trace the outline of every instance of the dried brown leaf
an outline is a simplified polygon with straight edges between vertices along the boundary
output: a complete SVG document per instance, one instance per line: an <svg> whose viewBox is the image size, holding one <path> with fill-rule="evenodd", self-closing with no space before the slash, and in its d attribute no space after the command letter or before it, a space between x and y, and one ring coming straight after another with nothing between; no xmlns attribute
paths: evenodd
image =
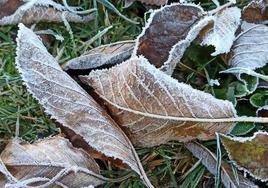
<svg viewBox="0 0 268 188"><path fill-rule="evenodd" d="M152 5L161 6L167 4L168 0L125 0L125 7L127 7L131 6L133 2L138 1L148 5Z"/></svg>
<svg viewBox="0 0 268 188"><path fill-rule="evenodd" d="M268 27L264 25L260 24L255 24L244 22L243 22L241 26L241 32L236 38L229 54L228 55L228 64L233 67L240 67L247 68L253 70L262 67L266 65L268 61L268 55L267 51L268 47L268 42L266 42L266 41L268 34Z"/></svg>
<svg viewBox="0 0 268 188"><path fill-rule="evenodd" d="M252 23L259 23L268 20L268 7L267 9L268 1L266 0L260 0L258 1L251 1L243 10L242 15L242 19L247 22Z"/></svg>
<svg viewBox="0 0 268 188"><path fill-rule="evenodd" d="M17 0L8 0L0 9L0 25L6 25L22 23L26 24L30 24L40 22L61 22L63 21L62 17L64 13L65 18L70 22L83 23L91 21L95 18L95 14L88 15L84 16L80 16L65 9L62 5L58 4L51 0L37 2L33 5L29 5L30 2L22 4L21 1Z"/></svg>
<svg viewBox="0 0 268 188"><path fill-rule="evenodd" d="M107 113L95 102L93 98L86 93L73 79L64 72L53 57L48 52L38 37L30 29L26 28L23 24L19 24L19 29L17 41L17 52L16 63L29 92L42 104L48 114L49 114L60 123L82 137L91 147L107 156L122 160L125 163L138 173L147 185L147 186L151 187L149 180L148 180L137 155L131 143L123 132Z"/></svg>
<svg viewBox="0 0 268 188"><path fill-rule="evenodd" d="M259 131L254 133L255 134L251 137L246 138L238 137L234 138L227 136L221 134L221 140L224 146L228 153L229 157L232 161L238 168L239 169L249 173L249 174L257 179L264 181L268 181L268 133Z"/></svg>
<svg viewBox="0 0 268 188"><path fill-rule="evenodd" d="M131 59L108 70L100 70L91 72L89 76L81 76L82 81L87 83L93 87L99 95L105 102L111 113L118 123L128 134L134 145L143 147L146 146L153 146L165 143L170 140L188 141L195 139L207 140L215 138L215 132L219 132L228 133L232 128L234 123L217 123L217 118L226 118L235 117L236 113L234 107L230 102L216 99L211 95L194 89L190 86L183 83L179 83L175 80L154 67L144 58L140 57Z"/></svg>
<svg viewBox="0 0 268 188"><path fill-rule="evenodd" d="M84 54L67 62L62 66L65 71L70 70L81 70L99 68L97 67L105 66L114 65L122 62L130 57L133 51L134 47L134 41L123 41L115 43L105 45L95 48Z"/></svg>
<svg viewBox="0 0 268 188"><path fill-rule="evenodd" d="M217 173L217 159L214 153L213 153L207 148L200 144L196 142L185 143L186 148L190 151L191 151L194 156L201 160L202 164L206 167L208 171L214 175L218 174ZM226 188L256 188L259 186L254 185L254 183L247 179L241 174L239 172L238 179L238 183L234 175L231 167L226 162L222 161L221 164L221 170L220 175L222 183L223 183Z"/></svg>
<svg viewBox="0 0 268 188"><path fill-rule="evenodd" d="M91 157L81 150L76 149L72 147L68 140L61 137L55 137L32 144L21 143L17 140L13 140L6 146L5 150L1 153L0 157L6 168L13 177L13 180L5 178L4 174L0 174L0 187L4 187L11 183L15 187L27 187L25 185L39 187L53 187L57 185L65 185L71 188L90 186L96 186L104 183L105 178L99 174L99 168L96 162Z"/></svg>
<svg viewBox="0 0 268 188"><path fill-rule="evenodd" d="M133 54L136 55L142 55L146 57L149 61L157 67L161 67L168 59L171 48L179 41L185 39L188 33L193 26L199 21L202 16L203 11L201 7L191 4L172 4L163 7L159 9L152 12L148 21L142 32L138 38L136 44Z"/></svg>

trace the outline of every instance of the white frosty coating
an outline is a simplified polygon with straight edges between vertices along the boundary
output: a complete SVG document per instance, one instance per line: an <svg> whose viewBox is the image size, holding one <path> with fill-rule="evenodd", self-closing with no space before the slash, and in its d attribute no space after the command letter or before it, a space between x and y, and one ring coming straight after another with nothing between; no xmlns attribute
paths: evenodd
<svg viewBox="0 0 268 188"><path fill-rule="evenodd" d="M260 68L266 65L268 61L268 28L266 25L243 22L241 26L241 33L237 36L233 46L232 47L231 52L231 56L228 62L230 66L235 67L240 67L247 68L253 70L257 69L255 68Z"/></svg>
<svg viewBox="0 0 268 188"><path fill-rule="evenodd" d="M263 135L267 136L268 139L268 132L260 131L260 130L256 132L255 132L253 136L251 137L231 137L220 133L220 136L224 137L230 140L242 143L253 141L258 135ZM234 165L240 170L241 170L249 174L256 179L261 181L264 182L268 181L268 178L264 179L263 179L259 177L258 177L252 173L247 169L237 164L237 162L233 160L232 156L229 152L227 148L226 148L224 144L223 145L225 148L227 152L228 156L231 160Z"/></svg>
<svg viewBox="0 0 268 188"><path fill-rule="evenodd" d="M268 105L266 105L257 109L256 114L258 116L259 111L264 110L268 111ZM265 89L267 89L266 87Z"/></svg>
<svg viewBox="0 0 268 188"><path fill-rule="evenodd" d="M133 52L132 56L136 56L137 55L137 51L139 46L139 41L142 36L145 35L146 30L149 29L150 26L152 22L154 17L157 13L161 12L165 9L173 6L177 6L179 5L184 6L195 7L200 9L201 13L204 13L204 11L201 6L197 5L193 3L173 3L169 5L166 5L160 8L161 9L154 10L150 10L151 13L150 16L142 30L142 31L138 37L137 37L135 46Z"/></svg>
<svg viewBox="0 0 268 188"><path fill-rule="evenodd" d="M120 159L140 175L148 187L152 187L144 171L134 148L126 136L117 125L95 101L67 74L63 72L61 68L53 57L49 54L39 38L29 29L22 24L19 24L19 28L17 40L16 63L17 67L28 90L45 108L46 113L50 114L52 118L81 136L93 148L109 157Z"/></svg>
<svg viewBox="0 0 268 188"><path fill-rule="evenodd" d="M123 62L123 61L127 59L131 56L134 46L134 41L122 41L118 42L106 45L103 45L93 49L78 57L70 60L61 67L65 70L74 69L74 70L91 69L106 65L112 65Z"/></svg>
<svg viewBox="0 0 268 188"><path fill-rule="evenodd" d="M100 97L104 99L113 116L117 119L120 125L129 129L129 137L136 146L145 147L153 146L165 143L170 140L178 140L183 142L195 139L206 140L215 138L215 131L225 133L230 132L235 123L231 120L237 120L236 113L233 104L227 101L217 99L210 94L197 90L186 84L177 81L156 68L148 62L148 60L142 57L133 57L128 61L108 69L93 71L87 76L81 77L81 80L91 85L99 95ZM196 131L200 129L204 131Z"/></svg>
<svg viewBox="0 0 268 188"><path fill-rule="evenodd" d="M80 16L76 14L66 11L65 7L51 0L46 1L47 0L31 0L22 5L11 15L4 16L4 17L0 19L0 25L4 25L15 24L22 22L26 19L28 23L31 19L36 21L37 22L43 20L41 19L46 19L46 20L58 22L62 21L61 19L61 15L65 10L67 19L72 22L86 22L90 21L94 18L95 14L91 14L86 16ZM51 7L55 10L54 14L46 10L49 8ZM29 14L31 11L34 16ZM24 16L27 15L27 18Z"/></svg>
<svg viewBox="0 0 268 188"><path fill-rule="evenodd" d="M239 8L235 7L231 7L226 9L219 13L215 15L214 20L214 25L212 29L207 33L202 42L201 45L213 45L215 48L215 52L211 54L211 55L215 56L220 54L227 53L229 52L235 39L235 33L239 25L240 25L241 11Z"/></svg>
<svg viewBox="0 0 268 188"><path fill-rule="evenodd" d="M180 61L183 56L185 51L190 45L193 40L195 40L198 35L203 28L208 25L209 22L213 20L213 16L207 16L194 25L187 35L187 37L183 40L180 41L171 48L173 49L170 50L168 59L163 65L160 69L161 70L167 74L170 75L172 75L176 67L176 66Z"/></svg>
<svg viewBox="0 0 268 188"><path fill-rule="evenodd" d="M217 79L210 79L209 82L208 82L210 86L215 86L213 85L220 86L219 80Z"/></svg>
<svg viewBox="0 0 268 188"><path fill-rule="evenodd" d="M41 182L44 182L43 187L48 187L54 184L58 184L58 181L62 181L66 183L69 183L68 186L72 187L80 183L86 185L92 184L97 185L101 185L106 178L102 177L99 173L99 168L97 164L88 154L81 150L75 148L70 144L68 140L58 136L37 143L31 144L21 143L17 140L13 140L8 144L6 148L1 155L3 165L10 166L14 168L22 168L15 174L16 178L12 176L12 179L8 178L8 185L15 187L26 187L27 182L38 182L36 178L39 176L44 176L50 173L56 173L56 175L50 179L40 181ZM72 181L68 180L68 173L75 172ZM1 188L5 182L0 182ZM31 171L27 170L27 168L31 168ZM16 180L17 176L20 180ZM36 168L32 168L33 165ZM41 180L44 177L40 177ZM21 179L23 176L23 181Z"/></svg>

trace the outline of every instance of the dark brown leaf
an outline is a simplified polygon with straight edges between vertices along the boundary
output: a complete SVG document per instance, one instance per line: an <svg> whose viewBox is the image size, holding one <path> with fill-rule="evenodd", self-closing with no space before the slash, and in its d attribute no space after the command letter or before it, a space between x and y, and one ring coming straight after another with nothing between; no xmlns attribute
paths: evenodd
<svg viewBox="0 0 268 188"><path fill-rule="evenodd" d="M142 55L146 57L149 61L157 67L161 67L166 60L168 59L171 48L179 41L185 39L190 29L199 21L202 16L203 10L199 6L195 5L173 4L172 5L168 5L151 13L151 15L146 25L137 40L135 49L133 53L136 55Z"/></svg>
<svg viewBox="0 0 268 188"><path fill-rule="evenodd" d="M242 19L247 22L252 23L259 23L268 20L268 9L267 4L268 6L268 1L266 0L260 0L258 1L254 1L250 2L248 6L245 7L242 13Z"/></svg>

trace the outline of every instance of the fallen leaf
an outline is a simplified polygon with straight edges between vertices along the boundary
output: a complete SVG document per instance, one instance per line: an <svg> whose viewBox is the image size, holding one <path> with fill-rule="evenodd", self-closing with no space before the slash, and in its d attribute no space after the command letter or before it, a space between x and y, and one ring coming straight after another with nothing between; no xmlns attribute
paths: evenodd
<svg viewBox="0 0 268 188"><path fill-rule="evenodd" d="M160 67L160 70L169 75L172 75L178 63L179 63L183 56L186 50L191 44L198 36L201 31L210 24L211 20L215 17L211 16L206 16L208 17L205 17L193 26L190 30L185 38L185 39L180 40L178 43L173 46L169 53L169 56L166 62L163 63L163 66Z"/></svg>
<svg viewBox="0 0 268 188"><path fill-rule="evenodd" d="M197 158L201 160L202 164L206 167L208 171L214 175L218 174L217 173L217 159L214 153L213 153L207 148L200 144L196 142L188 142L190 143L185 143L186 148L190 151L191 151L193 155ZM238 178L239 182L237 182L236 178L233 173L232 168L226 162L222 161L221 164L221 168L220 173L221 181L226 188L255 188L259 187L253 184L250 180L246 179L243 175L239 173L238 175L239 179Z"/></svg>
<svg viewBox="0 0 268 188"><path fill-rule="evenodd" d="M92 14L84 16L80 16L65 9L65 7L53 1L52 0L35 2L35 4L30 4L33 2L28 2L23 4L18 0L9 0L0 8L1 13L0 14L0 25L6 25L22 23L26 24L30 24L40 22L63 22L62 18L63 14L69 22L83 23L88 22L94 20L96 14Z"/></svg>
<svg viewBox="0 0 268 188"><path fill-rule="evenodd" d="M228 56L228 64L233 67L240 67L247 68L252 70L265 66L268 61L268 55L267 51L268 47L268 43L264 41L267 39L268 31L268 27L264 25L260 24L253 24L245 22L243 22L241 26L241 32L236 38L230 52Z"/></svg>
<svg viewBox="0 0 268 188"><path fill-rule="evenodd" d="M167 5L159 9L152 12L148 21L141 34L138 36L135 48L133 54L136 55L143 55L152 63L157 67L162 67L163 63L167 61L169 56L169 52L174 45L178 43L178 41L185 39L185 38L192 27L199 21L202 16L203 11L201 7L196 5L190 4L180 4L176 3L176 4Z"/></svg>
<svg viewBox="0 0 268 188"><path fill-rule="evenodd" d="M75 188L75 187L96 186L104 183L105 178L100 175L99 168L96 162L91 157L81 150L73 148L68 140L58 136L53 138L46 139L33 144L21 143L17 140L13 140L6 146L5 150L1 153L0 157L7 170L14 177L12 180L9 178L5 178L4 174L0 174L0 187L4 187L8 185L13 185L13 187L24 187L28 186L41 187L52 187L62 185Z"/></svg>
<svg viewBox="0 0 268 188"><path fill-rule="evenodd" d="M72 59L64 64L62 67L65 71L72 70L85 70L97 68L104 66L111 66L122 62L130 57L133 51L134 47L134 41L122 41L120 42L114 43L106 45L105 45L95 48L84 54L79 57Z"/></svg>
<svg viewBox="0 0 268 188"><path fill-rule="evenodd" d="M125 7L128 7L132 5L134 3L132 2L139 1L143 3L148 5L152 5L161 6L167 4L168 0L125 0Z"/></svg>
<svg viewBox="0 0 268 188"><path fill-rule="evenodd" d="M242 19L247 22L252 23L259 23L263 21L267 21L268 19L268 8L267 10L268 1L266 0L261 0L257 1L252 1L245 7L244 8L242 12Z"/></svg>
<svg viewBox="0 0 268 188"><path fill-rule="evenodd" d="M258 117L268 117L268 105L266 105L257 109L256 113Z"/></svg>
<svg viewBox="0 0 268 188"><path fill-rule="evenodd" d="M241 11L239 8L235 7L231 7L223 10L215 15L214 18L214 23L213 28L210 29L205 36L202 42L201 41L201 45L213 45L215 48L215 52L210 55L214 56L229 52L234 40L235 40L235 33L240 24Z"/></svg>
<svg viewBox="0 0 268 188"><path fill-rule="evenodd" d="M254 133L255 134L251 137L246 138L240 137L231 137L221 134L221 140L224 146L228 153L229 157L232 161L238 168L239 169L249 173L252 176L259 180L263 181L267 181L268 179L268 133L259 131Z"/></svg>
<svg viewBox="0 0 268 188"><path fill-rule="evenodd" d="M109 157L121 160L138 173L147 185L148 187L152 187L144 171L137 155L130 141L119 127L105 111L100 107L98 103L79 86L73 79L63 71L56 61L55 58L50 55L38 37L30 29L26 28L23 24L19 24L19 29L17 41L17 54L16 61L17 67L28 90L43 106L48 114L49 114L60 123L82 137L91 147Z"/></svg>
<svg viewBox="0 0 268 188"><path fill-rule="evenodd" d="M174 79L159 70L152 65L143 57L131 59L110 69L93 71L87 76L80 76L81 80L93 87L106 104L114 118L118 123L126 132L134 145L144 147L154 146L165 143L171 140L187 141L195 139L207 140L215 138L215 132L219 132L228 133L234 125L233 123L211 123L210 120L216 121L217 118L228 118L236 116L236 112L233 106L230 102L217 99L211 95L194 89L190 86L183 83L179 83Z"/></svg>

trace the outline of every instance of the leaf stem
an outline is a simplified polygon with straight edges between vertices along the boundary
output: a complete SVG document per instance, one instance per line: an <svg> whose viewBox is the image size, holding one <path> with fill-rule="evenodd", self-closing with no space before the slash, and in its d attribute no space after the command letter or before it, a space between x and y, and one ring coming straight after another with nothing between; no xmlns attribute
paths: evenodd
<svg viewBox="0 0 268 188"><path fill-rule="evenodd" d="M233 2L229 2L212 10L205 13L205 15L213 15L230 6L234 4Z"/></svg>

